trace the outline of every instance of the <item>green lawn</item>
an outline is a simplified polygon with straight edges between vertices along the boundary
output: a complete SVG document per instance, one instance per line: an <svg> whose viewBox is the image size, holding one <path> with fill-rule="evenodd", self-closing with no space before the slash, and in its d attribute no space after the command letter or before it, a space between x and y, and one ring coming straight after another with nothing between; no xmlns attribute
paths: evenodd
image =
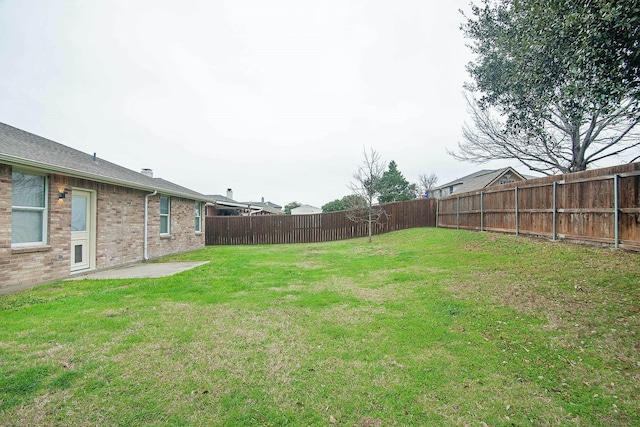
<svg viewBox="0 0 640 427"><path fill-rule="evenodd" d="M87 425L372 426L527 425L640 426L640 254L485 233L425 228L376 236L370 245L363 239L331 243L270 246L212 247L166 260L212 260L209 264L173 277L158 279L92 280L62 282L13 295L0 296L0 425Z"/></svg>

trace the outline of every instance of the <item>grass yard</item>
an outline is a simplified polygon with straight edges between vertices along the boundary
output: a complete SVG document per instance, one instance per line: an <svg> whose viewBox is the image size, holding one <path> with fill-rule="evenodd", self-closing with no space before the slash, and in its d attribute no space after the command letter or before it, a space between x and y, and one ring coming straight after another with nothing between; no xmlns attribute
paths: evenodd
<svg viewBox="0 0 640 427"><path fill-rule="evenodd" d="M363 239L330 243L271 246L212 247L166 260L212 260L209 264L169 278L67 281L0 298L0 425L92 425L361 426L476 426L515 425L640 426L640 254L493 234L426 228L378 235L370 245Z"/></svg>

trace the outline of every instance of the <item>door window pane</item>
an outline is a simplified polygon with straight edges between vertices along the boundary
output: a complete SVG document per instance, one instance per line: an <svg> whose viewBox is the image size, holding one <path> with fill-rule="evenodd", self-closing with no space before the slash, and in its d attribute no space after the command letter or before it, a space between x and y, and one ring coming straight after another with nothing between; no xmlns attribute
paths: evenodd
<svg viewBox="0 0 640 427"><path fill-rule="evenodd" d="M74 262L77 263L81 263L83 260L83 246L81 245L75 245L74 248Z"/></svg>
<svg viewBox="0 0 640 427"><path fill-rule="evenodd" d="M72 231L87 231L87 198L84 196L73 196L72 201Z"/></svg>

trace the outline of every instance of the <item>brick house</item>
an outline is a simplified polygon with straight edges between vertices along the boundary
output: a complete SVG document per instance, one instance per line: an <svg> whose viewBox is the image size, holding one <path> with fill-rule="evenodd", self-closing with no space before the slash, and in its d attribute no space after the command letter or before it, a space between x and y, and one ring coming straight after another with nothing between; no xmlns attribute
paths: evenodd
<svg viewBox="0 0 640 427"><path fill-rule="evenodd" d="M139 173L52 141L0 123L0 293L5 293L95 270L105 269L205 247L203 214L206 196L162 179L153 178L150 169Z"/></svg>

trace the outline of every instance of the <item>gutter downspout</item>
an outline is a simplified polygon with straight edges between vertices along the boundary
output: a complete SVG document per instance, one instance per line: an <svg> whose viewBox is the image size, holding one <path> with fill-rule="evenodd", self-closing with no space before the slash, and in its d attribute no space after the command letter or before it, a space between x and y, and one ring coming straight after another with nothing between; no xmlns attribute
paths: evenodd
<svg viewBox="0 0 640 427"><path fill-rule="evenodd" d="M148 203L149 197L157 195L157 190L152 191L154 192L148 194L145 196L144 213L144 252L143 256L145 262L149 260L148 253Z"/></svg>

